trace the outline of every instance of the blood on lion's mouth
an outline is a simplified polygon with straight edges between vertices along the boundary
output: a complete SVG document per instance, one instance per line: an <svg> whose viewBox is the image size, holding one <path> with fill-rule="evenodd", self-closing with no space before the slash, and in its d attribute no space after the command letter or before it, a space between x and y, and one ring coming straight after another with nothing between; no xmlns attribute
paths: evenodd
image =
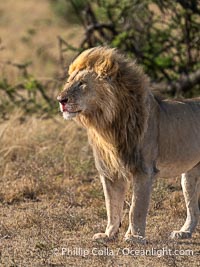
<svg viewBox="0 0 200 267"><path fill-rule="evenodd" d="M68 111L67 108L66 104L65 103L61 103L61 111L63 112Z"/></svg>
<svg viewBox="0 0 200 267"><path fill-rule="evenodd" d="M64 119L71 119L73 118L81 112L81 110L77 109L77 106L73 105L68 105L65 103L60 103L60 109L63 114Z"/></svg>
<svg viewBox="0 0 200 267"><path fill-rule="evenodd" d="M65 103L60 103L60 106L61 112L74 113L79 113L82 111L77 108L77 105L68 105Z"/></svg>

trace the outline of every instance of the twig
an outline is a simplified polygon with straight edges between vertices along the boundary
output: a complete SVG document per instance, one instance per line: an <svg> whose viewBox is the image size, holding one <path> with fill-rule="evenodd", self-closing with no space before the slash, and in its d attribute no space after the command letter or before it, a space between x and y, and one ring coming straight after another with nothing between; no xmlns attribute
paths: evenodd
<svg viewBox="0 0 200 267"><path fill-rule="evenodd" d="M21 69L24 77L28 77L28 69L27 71L28 66L29 66L33 63L31 62L21 63L17 63L7 60L9 61L1 61L0 63L1 63L5 65L10 65L19 69L20 71Z"/></svg>

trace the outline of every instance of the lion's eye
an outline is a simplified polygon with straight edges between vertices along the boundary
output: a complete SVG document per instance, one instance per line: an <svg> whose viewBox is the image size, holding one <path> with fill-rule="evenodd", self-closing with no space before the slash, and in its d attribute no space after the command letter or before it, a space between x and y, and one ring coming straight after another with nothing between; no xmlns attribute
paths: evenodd
<svg viewBox="0 0 200 267"><path fill-rule="evenodd" d="M81 86L86 83L84 81L80 81L79 84L79 86Z"/></svg>

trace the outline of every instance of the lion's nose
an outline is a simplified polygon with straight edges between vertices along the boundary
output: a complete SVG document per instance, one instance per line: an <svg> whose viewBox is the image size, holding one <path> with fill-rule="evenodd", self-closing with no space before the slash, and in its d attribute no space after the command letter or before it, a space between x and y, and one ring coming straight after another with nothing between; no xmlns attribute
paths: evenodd
<svg viewBox="0 0 200 267"><path fill-rule="evenodd" d="M65 96L61 94L61 95L58 96L57 99L61 104L64 104L68 102L68 98Z"/></svg>

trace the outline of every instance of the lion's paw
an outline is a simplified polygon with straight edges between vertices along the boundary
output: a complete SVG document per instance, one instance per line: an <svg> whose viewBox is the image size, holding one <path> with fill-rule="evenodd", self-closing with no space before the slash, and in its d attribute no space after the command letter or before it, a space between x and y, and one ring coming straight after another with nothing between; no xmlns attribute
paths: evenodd
<svg viewBox="0 0 200 267"><path fill-rule="evenodd" d="M170 236L171 239L188 239L192 237L192 234L188 231L173 231Z"/></svg>
<svg viewBox="0 0 200 267"><path fill-rule="evenodd" d="M130 244L132 244L139 243L144 245L148 243L147 242L146 240L143 236L137 235L129 235L125 236L125 241Z"/></svg>
<svg viewBox="0 0 200 267"><path fill-rule="evenodd" d="M110 237L105 233L98 233L93 236L93 241L102 242L102 243L106 242L113 241L117 238L117 235L113 236L114 237Z"/></svg>
<svg viewBox="0 0 200 267"><path fill-rule="evenodd" d="M98 233L94 235L93 238L94 241L102 241L100 240L104 241L108 241L106 240L110 238L106 235L108 234L102 233Z"/></svg>

